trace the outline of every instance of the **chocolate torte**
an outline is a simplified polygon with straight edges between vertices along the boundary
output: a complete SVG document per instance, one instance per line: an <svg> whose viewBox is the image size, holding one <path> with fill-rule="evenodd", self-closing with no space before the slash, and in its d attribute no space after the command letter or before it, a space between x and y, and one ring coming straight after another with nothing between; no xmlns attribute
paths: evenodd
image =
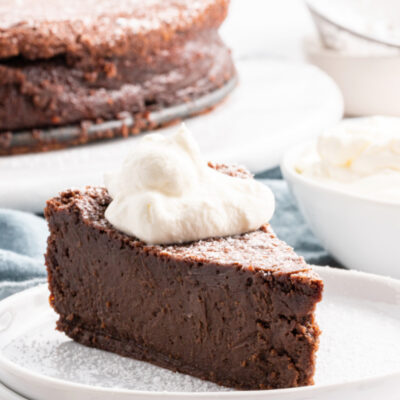
<svg viewBox="0 0 400 400"><path fill-rule="evenodd" d="M105 188L88 187L83 190L69 190L48 201L45 213L50 229L46 259L50 292L50 302L59 316L57 328L79 343L148 362L234 388L247 389L265 389L294 387L312 384L320 331L314 318L315 305L321 300L323 283L317 274L287 245L276 237L268 224L256 231L230 237L214 238L178 245L148 245L113 228L103 215L111 199ZM223 166L213 166L222 172L240 178L249 178L245 170Z"/></svg>
<svg viewBox="0 0 400 400"><path fill-rule="evenodd" d="M60 0L21 0L17 2L0 0L0 155L46 150L84 143L90 140L130 135L157 126L156 122L149 120L150 112L193 101L219 88L232 79L235 73L229 49L222 42L218 33L218 28L226 16L229 0L146 0L70 0L66 3ZM127 115L133 118L133 124L98 130L95 136L86 134L90 126L108 121L126 119ZM78 126L81 132L68 137L68 131L61 131L59 135L45 136L46 130L66 126ZM21 133L24 141L13 140ZM25 140L28 132L31 140Z"/></svg>

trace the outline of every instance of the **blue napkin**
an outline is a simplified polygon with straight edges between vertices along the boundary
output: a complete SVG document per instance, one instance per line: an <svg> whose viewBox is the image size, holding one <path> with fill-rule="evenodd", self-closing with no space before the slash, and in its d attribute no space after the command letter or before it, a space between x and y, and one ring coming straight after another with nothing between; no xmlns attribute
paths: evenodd
<svg viewBox="0 0 400 400"><path fill-rule="evenodd" d="M43 255L46 249L46 241L48 234L47 225L43 217L18 211L0 209L0 299L4 298L19 291L46 281L46 272ZM279 169L275 169L259 175L255 177L265 183L272 189L276 197L276 210L271 224L277 235L291 246L310 263L322 265L338 265L322 247L310 230L298 210L288 189L287 185L282 179Z"/></svg>
<svg viewBox="0 0 400 400"><path fill-rule="evenodd" d="M0 209L0 299L19 291L43 282L45 282L46 272L43 255L46 247L46 239L48 235L47 224L43 218L32 214L11 210Z"/></svg>

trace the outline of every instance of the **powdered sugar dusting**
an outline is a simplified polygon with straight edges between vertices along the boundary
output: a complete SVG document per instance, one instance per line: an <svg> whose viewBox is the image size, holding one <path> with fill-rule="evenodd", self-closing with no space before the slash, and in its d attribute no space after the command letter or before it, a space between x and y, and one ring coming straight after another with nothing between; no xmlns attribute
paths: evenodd
<svg viewBox="0 0 400 400"><path fill-rule="evenodd" d="M400 371L400 344L398 339L400 335L400 321L398 313L397 318L393 318L390 313L386 314L377 304L371 301L358 302L347 298L335 296L323 302L318 306L317 319L322 331L315 378L316 384L330 384L372 377Z"/></svg>
<svg viewBox="0 0 400 400"><path fill-rule="evenodd" d="M49 377L56 378L76 383L107 388L114 388L149 391L169 391L198 392L228 390L210 382L203 381L190 376L174 372L154 366L148 363L127 358L103 351L86 347L74 342L61 333L54 330L56 317L50 309L49 315L47 319L35 329L11 342L4 351L5 355L14 362L30 370Z"/></svg>

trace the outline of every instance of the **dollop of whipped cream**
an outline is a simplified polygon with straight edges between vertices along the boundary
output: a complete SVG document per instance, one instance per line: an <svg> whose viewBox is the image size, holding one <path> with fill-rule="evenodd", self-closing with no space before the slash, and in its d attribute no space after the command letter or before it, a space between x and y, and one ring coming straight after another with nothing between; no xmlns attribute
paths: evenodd
<svg viewBox="0 0 400 400"><path fill-rule="evenodd" d="M372 198L400 202L400 118L378 116L374 117L345 120L327 131L319 137L316 148L307 150L297 162L295 167L299 173L344 190Z"/></svg>
<svg viewBox="0 0 400 400"><path fill-rule="evenodd" d="M187 242L213 237L229 236L255 230L269 221L273 214L275 205L274 196L268 187L253 179L244 179L229 176L210 168L202 158L197 143L183 124L176 133L167 137L160 134L151 134L144 136L127 157L118 172L106 174L104 180L112 201L106 210L105 217L115 228L127 234L132 235L149 244L167 244Z"/></svg>

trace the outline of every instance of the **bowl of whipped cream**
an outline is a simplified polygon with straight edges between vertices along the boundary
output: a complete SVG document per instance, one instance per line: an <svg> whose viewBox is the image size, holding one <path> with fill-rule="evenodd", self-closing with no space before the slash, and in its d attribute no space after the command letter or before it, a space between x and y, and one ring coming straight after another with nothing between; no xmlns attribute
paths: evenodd
<svg viewBox="0 0 400 400"><path fill-rule="evenodd" d="M323 132L317 140L299 146L288 151L284 157L281 166L282 172L309 226L333 257L346 267L400 278L400 118L375 116L371 117L346 119Z"/></svg>

